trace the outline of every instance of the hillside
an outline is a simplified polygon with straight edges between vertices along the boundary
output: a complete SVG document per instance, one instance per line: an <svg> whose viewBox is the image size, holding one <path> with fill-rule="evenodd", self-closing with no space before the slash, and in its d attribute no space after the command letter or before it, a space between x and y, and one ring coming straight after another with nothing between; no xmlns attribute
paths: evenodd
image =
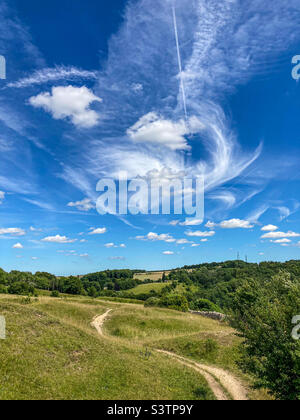
<svg viewBox="0 0 300 420"><path fill-rule="evenodd" d="M187 399L208 400L216 398L206 373L190 365L195 361L222 368L232 374L246 386L249 398L266 398L266 393L250 390L251 380L239 371L234 361L238 353L239 340L229 326L200 317L164 309L146 308L140 305L120 304L79 297L73 297L57 299L43 296L31 300L16 296L0 295L0 313L6 317L7 325L7 338L0 343L0 399ZM108 309L112 309L103 327L104 336L100 336L91 323L95 317L105 313ZM190 358L186 365L177 359L156 351L157 348ZM230 399L228 392L224 388L223 393Z"/></svg>

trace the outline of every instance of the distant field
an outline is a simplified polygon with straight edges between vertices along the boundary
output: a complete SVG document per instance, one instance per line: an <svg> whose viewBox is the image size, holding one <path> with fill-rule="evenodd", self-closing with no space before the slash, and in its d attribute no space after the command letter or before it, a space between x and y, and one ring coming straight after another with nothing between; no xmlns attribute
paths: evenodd
<svg viewBox="0 0 300 420"><path fill-rule="evenodd" d="M162 271L160 272L151 272L141 273L137 273L134 275L134 279L144 281L147 279L149 279L153 281L157 281L162 280L163 273L165 273L166 276L170 274L171 271Z"/></svg>
<svg viewBox="0 0 300 420"><path fill-rule="evenodd" d="M134 288L128 291L136 295L145 293L149 293L151 290L155 290L156 292L160 292L164 287L171 284L172 283L152 283L148 284L143 284L139 285Z"/></svg>

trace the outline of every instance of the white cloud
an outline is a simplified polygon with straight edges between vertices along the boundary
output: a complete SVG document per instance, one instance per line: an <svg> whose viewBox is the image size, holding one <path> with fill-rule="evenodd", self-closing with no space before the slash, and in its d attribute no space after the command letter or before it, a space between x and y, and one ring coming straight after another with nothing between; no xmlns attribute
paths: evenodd
<svg viewBox="0 0 300 420"><path fill-rule="evenodd" d="M32 226L31 226L29 230L32 232L40 232L43 230L41 229L36 228Z"/></svg>
<svg viewBox="0 0 300 420"><path fill-rule="evenodd" d="M210 229L214 229L217 225L214 223L210 221L206 223L205 227Z"/></svg>
<svg viewBox="0 0 300 420"><path fill-rule="evenodd" d="M91 232L89 232L89 235L97 235L104 234L108 231L107 230L104 226L104 228L96 228L91 229Z"/></svg>
<svg viewBox="0 0 300 420"><path fill-rule="evenodd" d="M166 251L162 253L165 255L174 255L174 252L170 251Z"/></svg>
<svg viewBox="0 0 300 420"><path fill-rule="evenodd" d="M68 203L68 207L74 207L78 209L79 210L84 211L88 211L95 208L95 205L93 204L91 199L86 198L82 200L81 201L73 202Z"/></svg>
<svg viewBox="0 0 300 420"><path fill-rule="evenodd" d="M237 228L250 229L254 227L254 225L251 225L249 221L242 220L238 219L233 219L225 221L224 221L220 223L220 227L224 229L235 229Z"/></svg>
<svg viewBox="0 0 300 420"><path fill-rule="evenodd" d="M6 235L19 236L23 236L27 233L22 229L18 228L0 228L0 235Z"/></svg>
<svg viewBox="0 0 300 420"><path fill-rule="evenodd" d="M23 249L23 245L21 243L17 243L15 244L14 244L12 248L15 249Z"/></svg>
<svg viewBox="0 0 300 420"><path fill-rule="evenodd" d="M239 219L230 219L232 220L227 220L220 223L214 223L209 221L205 226L206 227L210 229L215 229L213 228L219 227L225 229L235 229L237 228L250 229L254 227L255 226L251 225L249 221L247 221Z"/></svg>
<svg viewBox="0 0 300 420"><path fill-rule="evenodd" d="M275 240L271 240L272 243L279 244L287 244L293 242L289 239L285 238L281 239Z"/></svg>
<svg viewBox="0 0 300 420"><path fill-rule="evenodd" d="M188 239L180 239L176 241L176 244L180 245L187 244L189 244L193 242L186 240Z"/></svg>
<svg viewBox="0 0 300 420"><path fill-rule="evenodd" d="M35 261L36 260L38 260L38 258L36 257L31 257L31 259Z"/></svg>
<svg viewBox="0 0 300 420"><path fill-rule="evenodd" d="M270 232L265 234L260 238L265 239L274 239L287 238L291 238L300 237L300 234L290 231L286 233L284 232L277 231L275 232Z"/></svg>
<svg viewBox="0 0 300 420"><path fill-rule="evenodd" d="M183 226L197 226L202 224L203 223L203 219L191 218L193 219L186 219L186 221L185 222L181 222L180 225Z"/></svg>
<svg viewBox="0 0 300 420"><path fill-rule="evenodd" d="M179 220L174 220L170 222L169 225L173 226L177 226L180 222Z"/></svg>
<svg viewBox="0 0 300 420"><path fill-rule="evenodd" d="M263 227L262 228L261 230L265 232L273 232L279 229L278 228L278 227L274 225L270 224L268 225L267 225Z"/></svg>
<svg viewBox="0 0 300 420"><path fill-rule="evenodd" d="M198 247L202 245L200 244L194 243L190 246L194 247ZM208 240L206 237L205 239L201 239L200 242L203 243L209 242L208 241Z"/></svg>
<svg viewBox="0 0 300 420"><path fill-rule="evenodd" d="M84 243L87 242L86 239L82 239L81 238L80 243Z"/></svg>
<svg viewBox="0 0 300 420"><path fill-rule="evenodd" d="M188 231L184 233L190 237L211 237L215 235L215 231Z"/></svg>
<svg viewBox="0 0 300 420"><path fill-rule="evenodd" d="M152 112L141 117L139 121L127 130L127 134L135 143L145 143L156 144L167 147L172 150L189 150L190 148L184 136L190 133L186 124L183 120L176 122L160 118L156 113Z"/></svg>
<svg viewBox="0 0 300 420"><path fill-rule="evenodd" d="M107 248L111 248L115 247L115 244L113 243L109 243L105 244L106 249Z"/></svg>
<svg viewBox="0 0 300 420"><path fill-rule="evenodd" d="M102 99L94 95L93 92L84 86L80 88L71 86L65 87L61 86L59 87L53 87L51 94L47 92L42 93L35 97L29 98L29 103L36 108L41 108L52 114L53 118L57 120L70 118L73 124L79 127L88 128L94 127L98 124L99 116L95 111L89 108L93 102L102 102Z"/></svg>
<svg viewBox="0 0 300 420"><path fill-rule="evenodd" d="M159 234L151 232L150 232L145 236L138 236L134 239L140 240L151 241L164 241L168 243L171 243L176 241L171 235L167 234Z"/></svg>
<svg viewBox="0 0 300 420"><path fill-rule="evenodd" d="M88 258L89 256L89 254L86 253L78 255L82 258Z"/></svg>
<svg viewBox="0 0 300 420"><path fill-rule="evenodd" d="M73 243L77 241L76 239L69 239L68 237L59 235L55 235L57 236L50 236L43 239L42 240L43 242L54 243L60 243L62 244Z"/></svg>
<svg viewBox="0 0 300 420"><path fill-rule="evenodd" d="M127 245L123 244L118 245L114 243L108 243L104 245L106 248L120 248L118 247L122 248L126 248L126 246Z"/></svg>

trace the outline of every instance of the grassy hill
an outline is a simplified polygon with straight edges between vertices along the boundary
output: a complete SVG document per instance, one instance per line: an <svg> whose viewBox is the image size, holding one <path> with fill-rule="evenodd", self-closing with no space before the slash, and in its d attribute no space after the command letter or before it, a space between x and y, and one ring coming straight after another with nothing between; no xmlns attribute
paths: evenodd
<svg viewBox="0 0 300 420"><path fill-rule="evenodd" d="M238 352L239 340L232 329L220 323L200 317L163 309L145 308L140 305L115 303L81 297L73 297L57 299L44 296L30 300L15 296L0 295L0 314L6 317L7 327L7 339L0 342L0 399L187 399L210 400L215 398L203 376L194 370L181 364L177 361L157 352L156 349L170 350L181 355L187 355L195 360L209 362L229 369L250 384L249 378L243 376L236 368L234 360ZM105 325L105 338L99 336L96 330L90 325L93 318L104 313L109 309L113 309ZM265 398L264 393L257 394L251 390L250 397L257 398Z"/></svg>
<svg viewBox="0 0 300 420"><path fill-rule="evenodd" d="M136 273L134 275L134 279L142 281L148 280L155 281L159 281L161 280L164 273L165 273L166 276L170 274L171 271L157 271L159 272L154 272Z"/></svg>
<svg viewBox="0 0 300 420"><path fill-rule="evenodd" d="M132 289L128 290L129 293L133 293L135 295L143 294L147 294L151 292L153 290L156 292L160 293L164 287L171 284L172 283L149 283L147 284L143 284L139 285Z"/></svg>

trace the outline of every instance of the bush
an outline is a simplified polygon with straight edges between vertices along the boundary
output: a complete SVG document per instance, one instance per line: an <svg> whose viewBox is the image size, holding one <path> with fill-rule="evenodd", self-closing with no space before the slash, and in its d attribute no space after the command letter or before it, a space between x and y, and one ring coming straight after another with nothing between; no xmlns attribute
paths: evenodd
<svg viewBox="0 0 300 420"><path fill-rule="evenodd" d="M7 293L7 289L4 285L0 284L0 294L6 294Z"/></svg>
<svg viewBox="0 0 300 420"><path fill-rule="evenodd" d="M197 300L191 303L191 309L195 310L196 311L214 312L218 312L220 313L223 311L217 305L207 299L197 299Z"/></svg>
<svg viewBox="0 0 300 420"><path fill-rule="evenodd" d="M160 305L160 299L155 297L150 297L152 298L147 299L144 305L146 307L159 307Z"/></svg>
<svg viewBox="0 0 300 420"><path fill-rule="evenodd" d="M165 307L183 312L188 312L189 309L188 302L185 296L179 295L167 295L169 296L165 296L160 299L160 305L161 307Z"/></svg>
<svg viewBox="0 0 300 420"><path fill-rule="evenodd" d="M24 295L36 295L35 290L33 286L25 282L15 282L8 288L8 292L9 294Z"/></svg>
<svg viewBox="0 0 300 420"><path fill-rule="evenodd" d="M60 295L58 291L57 290L53 290L51 294L51 297L56 298L58 298Z"/></svg>

